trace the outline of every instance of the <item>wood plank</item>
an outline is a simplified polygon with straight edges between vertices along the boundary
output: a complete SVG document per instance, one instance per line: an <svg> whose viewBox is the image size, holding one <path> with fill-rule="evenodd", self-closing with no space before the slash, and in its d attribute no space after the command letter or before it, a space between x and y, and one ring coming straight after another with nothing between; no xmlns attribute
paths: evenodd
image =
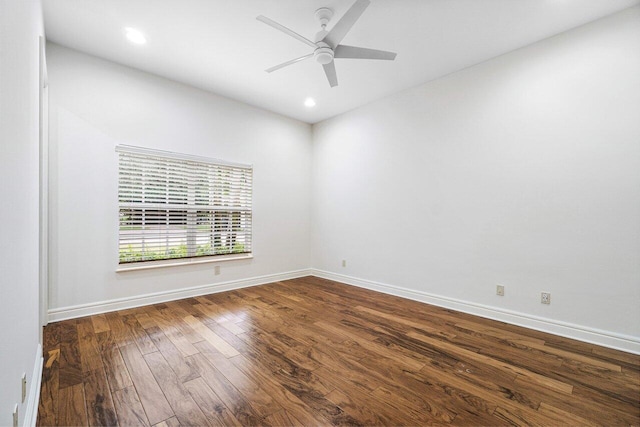
<svg viewBox="0 0 640 427"><path fill-rule="evenodd" d="M578 416L571 412L560 409L544 402L542 402L539 409L539 412L548 416L551 416L556 419L565 419L566 424L575 425L596 427L600 424L595 423L588 419Z"/></svg>
<svg viewBox="0 0 640 427"><path fill-rule="evenodd" d="M460 359L459 356L445 349L438 348L434 346L427 346L421 341L400 335L382 337L380 342L390 341L389 347L397 351L411 351L425 358L426 365L453 376L458 377L489 392L515 400L534 409L538 408L540 401L523 395L517 391L517 387L514 382L517 377L516 373L470 358ZM385 375L390 375L386 368L387 364L376 364L374 359L365 358L360 360L360 363L366 365L374 371L379 371Z"/></svg>
<svg viewBox="0 0 640 427"><path fill-rule="evenodd" d="M170 406L161 388L160 388L138 348L135 344L130 344L120 348L123 359L136 388L140 400L151 424L156 424L169 418L175 415Z"/></svg>
<svg viewBox="0 0 640 427"><path fill-rule="evenodd" d="M267 393L251 378L247 376L222 354L216 350L210 342L205 341L194 344L200 351L219 372L226 377L228 381L236 386L236 388L252 406L260 416L264 417L282 409L282 407L275 402L271 395Z"/></svg>
<svg viewBox="0 0 640 427"><path fill-rule="evenodd" d="M489 365L520 375L540 384L568 394L572 392L573 386L565 382L559 381L552 378L529 371L494 359L490 357L475 353L460 347L442 341L436 340L418 333L408 331L407 335L429 344L437 348L443 348L470 360L478 360Z"/></svg>
<svg viewBox="0 0 640 427"><path fill-rule="evenodd" d="M245 333L238 336L247 339L247 349L243 355L252 363L258 363L264 366L266 370L276 376L280 382L294 381L294 383L302 382L306 388L312 389L314 393L324 395L330 392L334 388L329 384L327 384L312 371L299 366L293 361L286 356L272 348L269 344L256 340L251 342L248 336L244 337Z"/></svg>
<svg viewBox="0 0 640 427"><path fill-rule="evenodd" d="M316 371L317 375L327 379L340 389L347 390L351 393L355 392L368 393L374 396L381 396L380 390L388 390L391 395L404 396L405 400L396 400L396 405L404 405L403 414L410 410L423 415L418 417L414 417L420 424L427 421L422 417L429 417L430 422L449 422L455 418L460 401L447 399L447 404L441 399L439 393L444 391L429 383L425 384L405 375L402 369L391 370L385 361L377 359L362 359L363 364L357 363L350 365L348 370L327 365ZM487 408L483 406L482 410L492 411L495 407ZM468 402L464 401L464 408ZM383 400L391 402L393 400Z"/></svg>
<svg viewBox="0 0 640 427"><path fill-rule="evenodd" d="M43 353L45 354L54 349L59 349L60 344L61 340L61 330L63 325L67 323L64 322L59 322L55 323L51 323L46 326L43 331Z"/></svg>
<svg viewBox="0 0 640 427"><path fill-rule="evenodd" d="M60 389L59 393L58 408L58 414L57 421L59 426L71 426L88 425L88 422L86 408L84 397L84 385L81 383Z"/></svg>
<svg viewBox="0 0 640 427"><path fill-rule="evenodd" d="M129 328L125 325L122 317L117 313L115 312L105 313L105 317L107 320L112 338L117 344L120 347L128 345L134 342L133 338L129 332Z"/></svg>
<svg viewBox="0 0 640 427"><path fill-rule="evenodd" d="M199 352L185 336L177 325L171 322L171 319L165 314L151 306L148 310L147 313L155 323L157 327L163 331L167 337L185 357L196 354Z"/></svg>
<svg viewBox="0 0 640 427"><path fill-rule="evenodd" d="M316 414L303 402L286 388L281 385L276 376L272 375L260 362L247 360L244 356L240 355L233 358L229 359L234 365L248 376L257 381L265 391L269 395L284 408L287 408L288 414L298 420L301 425L317 425L325 423L326 419Z"/></svg>
<svg viewBox="0 0 640 427"><path fill-rule="evenodd" d="M416 413L423 417L429 417L431 421L426 421L426 424L440 424L469 425L473 424L482 425L494 425L497 421L491 417L496 405L489 405L481 399L475 399L471 396L457 394L452 390L446 390L447 396L447 402L440 398L433 398L437 391L433 390L428 394L408 392L397 386L391 386L392 390L383 385L371 392L376 398L394 405L398 411ZM460 423L460 414L469 414L472 421Z"/></svg>
<svg viewBox="0 0 640 427"><path fill-rule="evenodd" d="M266 424L264 420L255 410L236 388L201 354L196 354L186 359L199 373L208 386L209 386L242 425L257 426Z"/></svg>
<svg viewBox="0 0 640 427"><path fill-rule="evenodd" d="M190 314L182 310L176 309L175 305L170 305L170 303L166 303L167 308L161 310L147 311L152 318L157 321L164 321L165 325L169 325L171 329L176 330L190 343L192 344L203 340L204 338L194 332L190 326L184 322L183 317L184 317ZM162 328L163 324L159 322L158 326Z"/></svg>
<svg viewBox="0 0 640 427"><path fill-rule="evenodd" d="M181 383L189 381L198 377L198 373L190 366L185 361L184 356L158 327L154 326L147 329L147 332L154 343L171 367Z"/></svg>
<svg viewBox="0 0 640 427"><path fill-rule="evenodd" d="M156 321L146 312L142 313L140 313L136 314L136 318L140 324L144 329L148 329L152 327L157 327L158 325Z"/></svg>
<svg viewBox="0 0 640 427"><path fill-rule="evenodd" d="M511 406L507 408L500 406L498 406L494 412L493 416L500 420L505 422L510 425L528 425L541 426L552 425L551 420L542 414L537 412L531 412L525 411L517 407Z"/></svg>
<svg viewBox="0 0 640 427"><path fill-rule="evenodd" d="M320 424L342 425L359 426L363 424L340 408L339 406L329 400L323 395L296 376L283 375L276 372L276 376L283 387L300 400L315 413L326 420Z"/></svg>
<svg viewBox="0 0 640 427"><path fill-rule="evenodd" d="M247 332L241 328L237 323L235 323L228 321L222 321L217 323L232 333L236 335L241 334Z"/></svg>
<svg viewBox="0 0 640 427"><path fill-rule="evenodd" d="M462 329L490 337L509 340L514 342L535 343L540 345L544 345L545 341L539 338L529 337L523 339L522 335L501 329L493 328L489 326L475 322L467 321L458 321L454 323L454 328Z"/></svg>
<svg viewBox="0 0 640 427"><path fill-rule="evenodd" d="M160 352L154 352L144 356L146 362L163 392L181 425L191 425L200 426L211 425L189 393L184 387Z"/></svg>
<svg viewBox="0 0 640 427"><path fill-rule="evenodd" d="M106 351L117 346L117 345L110 331L102 331L104 332L96 333L95 335L98 352L102 355Z"/></svg>
<svg viewBox="0 0 640 427"><path fill-rule="evenodd" d="M48 351L44 358L38 413L37 425L47 426L48 425L57 425L58 411L59 381L59 364L60 350L58 341L57 348L50 343L47 345Z"/></svg>
<svg viewBox="0 0 640 427"><path fill-rule="evenodd" d="M640 371L640 366L637 362L637 355L636 355L618 350L601 347L593 345L591 349L591 353L594 357L598 357L605 360L614 361L636 371L636 372ZM575 351L575 347L571 347L574 351Z"/></svg>
<svg viewBox="0 0 640 427"><path fill-rule="evenodd" d="M143 306L139 306L141 307L136 307L119 310L117 312L123 319L125 318L134 317L138 314L140 313L144 313L147 307Z"/></svg>
<svg viewBox="0 0 640 427"><path fill-rule="evenodd" d="M226 309L221 305L213 302L206 296L194 297L200 303L194 306L195 309L215 322L224 321L230 321L235 323L242 320Z"/></svg>
<svg viewBox="0 0 640 427"><path fill-rule="evenodd" d="M211 419L214 425L229 426L240 426L242 425L226 406L201 377L199 377L184 383L184 385L207 418Z"/></svg>
<svg viewBox="0 0 640 427"><path fill-rule="evenodd" d="M530 398L540 401L541 404L546 402L551 403L560 410L573 411L580 414L584 417L590 419L598 419L603 413L607 413L607 417L611 425L626 425L633 424L634 418L619 409L619 404L612 404L610 398L606 398L604 396L592 393L588 398L580 398L580 387L575 387L572 393L573 399L566 399L564 394L534 383L530 383L523 378L516 378L515 383L517 392ZM605 398L608 402L608 405L602 403ZM640 409L637 414L640 415Z"/></svg>
<svg viewBox="0 0 640 427"><path fill-rule="evenodd" d="M132 385L127 387L114 391L112 395L119 423L122 426L150 426L148 419L141 402L135 389Z"/></svg>
<svg viewBox="0 0 640 427"><path fill-rule="evenodd" d="M80 358L80 352L78 340L78 334L75 320L60 324L61 332L59 374L59 385L60 389L71 386L83 383L82 365Z"/></svg>
<svg viewBox="0 0 640 427"><path fill-rule="evenodd" d="M275 427L278 426L291 426L306 425L299 421L285 410L281 410L266 417L265 420L267 423Z"/></svg>
<svg viewBox="0 0 640 427"><path fill-rule="evenodd" d="M143 355L158 351L158 350L149 337L144 329L137 320L136 315L132 314L123 318L124 325L129 329L129 333L133 338L140 351Z"/></svg>
<svg viewBox="0 0 640 427"><path fill-rule="evenodd" d="M611 412L616 414L620 417L630 420L629 424L634 425L640 425L640 400L638 400L637 395L629 394L624 401L620 401L617 395L611 395L607 392L596 388L579 385L574 387L573 395L578 399L589 402L593 401L608 408L607 413ZM636 398L633 404L629 404L627 400ZM553 403L557 406L561 406L555 401L548 403ZM612 416L607 418L608 421L614 418Z"/></svg>
<svg viewBox="0 0 640 427"><path fill-rule="evenodd" d="M297 366L311 371L319 367L318 363L306 354L311 348L300 344L293 340L288 336L280 331L278 327L274 327L270 333L258 327L253 327L250 336L257 338L260 341L265 343L274 351L284 356ZM241 334L237 337L245 337L249 335Z"/></svg>
<svg viewBox="0 0 640 427"><path fill-rule="evenodd" d="M406 415L407 409L401 412L396 413L394 417L389 417L385 412L382 402L371 396L367 399L366 395L358 391L351 389L348 395L338 389L335 389L324 397L335 404L363 425L389 425L401 423L403 424L409 422L405 417L404 421L401 414ZM416 422L416 418L411 421Z"/></svg>
<svg viewBox="0 0 640 427"><path fill-rule="evenodd" d="M314 323L316 325L324 329L337 334L342 334L346 339L350 339L356 342L370 351L384 357L392 358L397 363L402 364L406 369L414 371L420 370L424 365L424 363L413 358L405 356L401 354L389 351L389 349L375 341L377 337L369 338L371 337L364 338L356 332L345 329L341 326L330 323L326 321L319 321Z"/></svg>
<svg viewBox="0 0 640 427"><path fill-rule="evenodd" d="M91 320L95 334L100 334L98 333L110 331L110 326L105 315L103 314L99 314L97 315L91 316Z"/></svg>
<svg viewBox="0 0 640 427"><path fill-rule="evenodd" d="M175 417L173 417L154 425L154 427L180 427L181 425L180 421Z"/></svg>
<svg viewBox="0 0 640 427"><path fill-rule="evenodd" d="M133 385L133 383L126 367L118 346L115 345L110 348L105 349L101 354L104 367L110 387L111 391L114 392Z"/></svg>
<svg viewBox="0 0 640 427"><path fill-rule="evenodd" d="M78 339L79 351L81 361L82 371L85 373L101 369L103 367L96 337L91 319L86 317L77 320Z"/></svg>
<svg viewBox="0 0 640 427"><path fill-rule="evenodd" d="M236 335L232 333L227 329L223 327L216 322L205 322L205 319L201 319L205 323L207 327L219 336L241 354L246 349L246 343L240 338Z"/></svg>
<svg viewBox="0 0 640 427"><path fill-rule="evenodd" d="M456 335L449 333L445 333L440 329L428 325L423 322L415 321L410 319L406 319L397 314L386 313L381 311L365 307L359 305L353 308L357 311L360 311L377 316L388 321L411 327L416 329L436 335L451 337Z"/></svg>
<svg viewBox="0 0 640 427"><path fill-rule="evenodd" d="M233 357L239 355L238 351L228 343L193 316L189 315L189 316L184 317L184 321L198 334L201 336L223 354L227 357Z"/></svg>
<svg viewBox="0 0 640 427"><path fill-rule="evenodd" d="M423 381L426 375L427 381L436 383L444 390L449 390L450 394L454 392L462 396L471 394L476 398L467 400L471 403L481 401L486 403L486 405L498 405L493 412L493 416L503 421L519 424L526 420L534 424L543 425L551 425L554 423L551 418L524 404L517 400L512 400L510 396L497 395L483 387L477 386L465 380L443 372L438 368L429 366L425 366L419 374L408 373L408 375L418 381Z"/></svg>
<svg viewBox="0 0 640 427"><path fill-rule="evenodd" d="M98 369L93 371L85 372L84 377L84 397L86 404L88 420L90 426L117 426L118 424L116 413L106 375L103 369Z"/></svg>

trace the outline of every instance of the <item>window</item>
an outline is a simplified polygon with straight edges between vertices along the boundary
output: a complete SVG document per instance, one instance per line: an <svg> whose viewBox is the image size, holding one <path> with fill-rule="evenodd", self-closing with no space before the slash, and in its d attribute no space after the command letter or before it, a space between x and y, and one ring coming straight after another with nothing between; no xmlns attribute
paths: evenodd
<svg viewBox="0 0 640 427"><path fill-rule="evenodd" d="M119 160L119 264L153 261L236 255L251 253L252 195L252 167L210 159L126 146L118 146Z"/></svg>

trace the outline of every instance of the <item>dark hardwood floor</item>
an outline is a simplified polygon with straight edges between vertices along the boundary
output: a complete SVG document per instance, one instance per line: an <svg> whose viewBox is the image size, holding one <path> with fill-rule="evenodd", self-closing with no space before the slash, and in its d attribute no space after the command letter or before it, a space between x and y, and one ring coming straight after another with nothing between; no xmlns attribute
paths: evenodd
<svg viewBox="0 0 640 427"><path fill-rule="evenodd" d="M37 425L148 425L166 426L189 425L479 425L486 426L509 425L640 425L640 356L596 346L320 279L310 277L55 323L45 327L45 362Z"/></svg>

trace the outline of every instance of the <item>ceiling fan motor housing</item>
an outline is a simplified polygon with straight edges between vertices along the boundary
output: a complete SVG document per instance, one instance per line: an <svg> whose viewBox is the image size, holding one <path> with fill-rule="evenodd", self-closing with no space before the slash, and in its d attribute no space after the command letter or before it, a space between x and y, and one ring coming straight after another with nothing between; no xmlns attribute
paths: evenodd
<svg viewBox="0 0 640 427"><path fill-rule="evenodd" d="M325 43L319 42L318 47L314 52L314 57L317 62L324 65L332 62L334 57L334 53L332 49Z"/></svg>

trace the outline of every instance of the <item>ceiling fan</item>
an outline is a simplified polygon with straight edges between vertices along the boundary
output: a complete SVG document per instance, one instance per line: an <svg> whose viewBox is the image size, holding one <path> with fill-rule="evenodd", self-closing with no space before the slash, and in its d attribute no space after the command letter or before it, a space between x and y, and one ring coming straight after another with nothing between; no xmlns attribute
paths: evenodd
<svg viewBox="0 0 640 427"><path fill-rule="evenodd" d="M327 31L326 27L333 15L333 11L325 7L316 10L315 15L323 29L315 35L315 41L311 41L288 28L260 14L256 19L306 44L314 48L312 53L299 57L267 69L266 72L272 72L293 64L313 57L319 63L323 65L324 71L331 87L336 87L338 83L334 58L394 60L397 54L393 52L343 45L339 44L369 5L371 0L357 0L334 26L331 31Z"/></svg>

